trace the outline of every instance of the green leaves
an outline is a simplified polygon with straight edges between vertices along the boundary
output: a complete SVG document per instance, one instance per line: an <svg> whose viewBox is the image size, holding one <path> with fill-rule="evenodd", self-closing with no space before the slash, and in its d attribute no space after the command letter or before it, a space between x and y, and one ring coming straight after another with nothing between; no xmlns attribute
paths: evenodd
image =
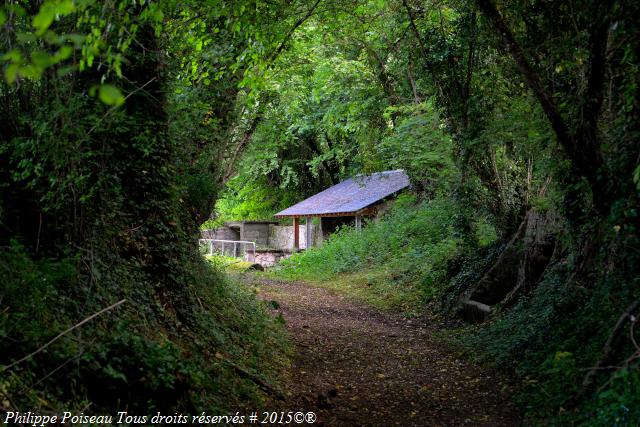
<svg viewBox="0 0 640 427"><path fill-rule="evenodd" d="M7 82L11 84L16 80L18 73L19 69L19 65L22 61L22 54L16 49L13 50L3 55L0 59L11 62L7 67L4 74Z"/></svg>
<svg viewBox="0 0 640 427"><path fill-rule="evenodd" d="M116 106L124 104L125 98L121 92L117 87L108 84L100 85L99 92L99 99L104 103L108 105L114 105Z"/></svg>
<svg viewBox="0 0 640 427"><path fill-rule="evenodd" d="M12 84L22 78L36 80L40 78L45 70L68 59L73 51L73 47L67 44L69 40L78 46L84 36L76 35L59 35L49 29L57 17L68 15L77 10L72 0L48 0L43 3L35 16L29 18L23 9L15 5L10 8L12 19L11 25L15 32L17 47L1 56L0 61L8 62L4 68L4 78L7 83ZM6 12L0 8L0 25L4 24L8 18ZM70 70L68 65L65 70Z"/></svg>
<svg viewBox="0 0 640 427"><path fill-rule="evenodd" d="M7 83L11 84L15 82L19 77L33 79L39 79L44 71L44 70L69 58L73 51L70 46L64 45L52 55L45 51L41 50L35 50L31 52L30 62L25 59L19 50L15 49L3 55L0 59L9 62L5 70L4 76Z"/></svg>
<svg viewBox="0 0 640 427"><path fill-rule="evenodd" d="M109 84L103 84L99 86L93 86L89 92L90 96L96 96L96 91L100 101L107 105L116 106L120 106L125 102L125 98L120 89L113 85Z"/></svg>
<svg viewBox="0 0 640 427"><path fill-rule="evenodd" d="M32 25L36 31L36 35L43 35L53 22L57 16L63 16L72 13L75 9L73 2L70 0L53 0L49 1L45 1L42 5L37 15L33 18Z"/></svg>

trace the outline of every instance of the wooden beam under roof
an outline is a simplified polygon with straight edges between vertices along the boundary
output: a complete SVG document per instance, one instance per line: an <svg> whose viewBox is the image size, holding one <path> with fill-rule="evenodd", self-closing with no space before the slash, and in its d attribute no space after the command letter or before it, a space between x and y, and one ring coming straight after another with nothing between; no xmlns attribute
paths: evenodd
<svg viewBox="0 0 640 427"><path fill-rule="evenodd" d="M276 217L281 218L302 218L325 217L329 217L358 216L369 216L376 215L377 211L377 207L372 206L364 208L358 211L350 212L327 213L319 214L310 214L280 215L275 215Z"/></svg>

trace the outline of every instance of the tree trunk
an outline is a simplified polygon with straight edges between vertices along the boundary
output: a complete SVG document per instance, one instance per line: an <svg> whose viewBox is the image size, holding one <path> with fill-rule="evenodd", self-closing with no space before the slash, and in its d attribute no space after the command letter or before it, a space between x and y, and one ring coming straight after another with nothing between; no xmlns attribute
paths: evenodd
<svg viewBox="0 0 640 427"><path fill-rule="evenodd" d="M538 100L560 144L564 149L579 174L587 179L591 188L594 207L603 216L609 212L610 201L607 195L608 181L601 175L603 162L598 126L598 121L604 93L603 88L606 65L606 50L610 20L608 11L613 2L608 1L594 7L592 11L593 23L590 29L588 47L590 54L586 72L588 81L586 90L582 97L579 114L580 122L570 127L561 114L552 93L548 91L540 76L534 68L492 0L475 0L479 7L492 24L502 43L513 59L524 80Z"/></svg>

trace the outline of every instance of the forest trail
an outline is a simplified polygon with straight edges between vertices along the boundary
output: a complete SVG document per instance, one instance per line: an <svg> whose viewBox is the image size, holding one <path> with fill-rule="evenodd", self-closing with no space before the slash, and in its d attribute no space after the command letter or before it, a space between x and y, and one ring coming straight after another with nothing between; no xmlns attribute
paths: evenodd
<svg viewBox="0 0 640 427"><path fill-rule="evenodd" d="M519 415L509 402L509 390L499 379L459 358L433 337L434 328L422 319L408 319L396 314L381 311L324 288L297 282L293 283L254 278L262 300L277 301L275 312L283 316L295 345L292 368L286 390L288 401L281 403L283 411L314 411L319 419L315 425L334 426L461 426L516 426L521 424Z"/></svg>

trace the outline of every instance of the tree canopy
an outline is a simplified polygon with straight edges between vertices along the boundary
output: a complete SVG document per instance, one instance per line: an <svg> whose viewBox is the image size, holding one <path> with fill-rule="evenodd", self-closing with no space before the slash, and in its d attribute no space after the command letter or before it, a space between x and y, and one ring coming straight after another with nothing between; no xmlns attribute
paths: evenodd
<svg viewBox="0 0 640 427"><path fill-rule="evenodd" d="M453 306L493 272L514 240L538 226L556 243L540 273L523 267L515 293L499 304L496 320L478 334L497 343L490 357L523 359L507 367L538 388L526 396L550 395L552 402L533 401L529 409L546 420L595 413L603 425L622 418L632 425L639 413L621 415L639 394L636 320L640 293L638 269L638 198L640 191L639 3L631 0L473 0L200 0L8 0L0 4L0 287L0 396L1 408L36 407L54 411L66 406L117 409L121 398L130 407L188 409L207 407L225 410L260 399L260 383L245 383L237 374L265 366L265 376L275 375L284 343L279 326L249 294L234 287L201 258L196 241L201 229L231 220L270 219L275 212L356 174L404 168L413 182L413 195L361 239L340 231L333 242L298 262L326 261L319 276L371 267L371 260L388 266L390 280L407 289L418 288L423 308L439 299L442 316L455 317ZM75 334L69 334L41 352L48 338L122 299L126 301ZM371 251L376 245L385 246L393 260ZM566 388L548 374L561 372ZM631 331L621 336L619 322Z"/></svg>

